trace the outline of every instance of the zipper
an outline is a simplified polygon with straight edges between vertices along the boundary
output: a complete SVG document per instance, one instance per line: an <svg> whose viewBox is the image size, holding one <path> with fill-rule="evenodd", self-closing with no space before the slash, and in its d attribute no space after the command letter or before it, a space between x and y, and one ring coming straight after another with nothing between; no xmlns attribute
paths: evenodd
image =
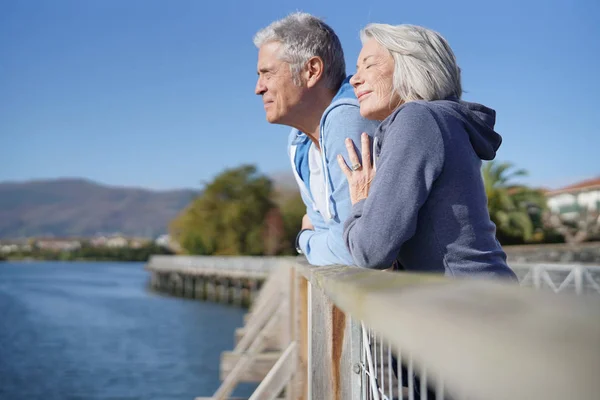
<svg viewBox="0 0 600 400"><path fill-rule="evenodd" d="M333 217L330 208L330 200L329 189L330 185L329 178L329 171L327 167L326 161L325 146L323 145L324 141L324 129L321 123L320 130L320 136L319 140L320 144L322 160L322 169L324 173L325 183L325 192L327 220L331 220Z"/></svg>
<svg viewBox="0 0 600 400"><path fill-rule="evenodd" d="M296 180L300 188L300 190L306 197L306 198L310 199L312 208L314 211L318 211L316 207L315 203L304 182L300 177L296 169L295 160L296 151L297 145L293 144L290 147L290 155L289 153L293 173Z"/></svg>

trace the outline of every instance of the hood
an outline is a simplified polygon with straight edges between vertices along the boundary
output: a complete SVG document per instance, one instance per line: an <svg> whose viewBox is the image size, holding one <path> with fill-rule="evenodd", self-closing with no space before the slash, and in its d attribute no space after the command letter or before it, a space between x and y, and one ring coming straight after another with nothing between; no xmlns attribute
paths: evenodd
<svg viewBox="0 0 600 400"><path fill-rule="evenodd" d="M465 128L468 133L471 144L477 155L483 160L494 160L496 153L502 142L502 137L494 130L496 111L483 105L454 99L455 100L443 102L449 105L462 121Z"/></svg>
<svg viewBox="0 0 600 400"><path fill-rule="evenodd" d="M352 76L353 75L349 75L343 82L338 91L332 100L331 105L338 103L338 100L346 99L349 100L351 99L357 102L353 86L349 82Z"/></svg>
<svg viewBox="0 0 600 400"><path fill-rule="evenodd" d="M352 76L350 74L343 82L330 104L324 111L320 121L321 128L322 128L328 113L337 106L344 104L350 104L358 107L359 105L358 101L354 93L354 89L349 82ZM302 143L309 140L308 136L294 128L292 128L288 145ZM320 130L320 140L322 140L322 129Z"/></svg>

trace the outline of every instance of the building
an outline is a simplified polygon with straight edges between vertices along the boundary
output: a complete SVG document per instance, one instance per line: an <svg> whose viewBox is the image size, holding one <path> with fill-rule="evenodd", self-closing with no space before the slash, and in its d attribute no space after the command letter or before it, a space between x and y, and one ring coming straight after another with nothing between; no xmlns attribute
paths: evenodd
<svg viewBox="0 0 600 400"><path fill-rule="evenodd" d="M563 235L566 242L573 244L600 239L600 177L587 180L556 190L547 192L546 195L548 207L550 211L546 219L548 224L558 232Z"/></svg>
<svg viewBox="0 0 600 400"><path fill-rule="evenodd" d="M35 246L41 250L56 251L72 251L77 250L81 247L81 243L79 240L71 239L59 239L49 238L47 239L37 239L35 242Z"/></svg>
<svg viewBox="0 0 600 400"><path fill-rule="evenodd" d="M576 219L584 212L587 214L597 214L600 210L600 177L583 181L556 190L546 192L548 208L554 213L559 215L566 220L572 220Z"/></svg>

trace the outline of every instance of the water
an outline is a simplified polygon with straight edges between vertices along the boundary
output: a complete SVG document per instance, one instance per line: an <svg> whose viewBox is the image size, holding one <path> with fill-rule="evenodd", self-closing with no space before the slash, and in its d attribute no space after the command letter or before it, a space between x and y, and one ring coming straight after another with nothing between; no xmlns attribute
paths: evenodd
<svg viewBox="0 0 600 400"><path fill-rule="evenodd" d="M162 296L146 290L148 275L141 263L25 262L21 263L0 263L0 399L5 400L137 399L168 400L192 400L195 396L211 396L219 385L219 368L220 352L233 349L234 328L242 326L243 310L230 306ZM252 387L247 384L235 391L235 395L249 397Z"/></svg>

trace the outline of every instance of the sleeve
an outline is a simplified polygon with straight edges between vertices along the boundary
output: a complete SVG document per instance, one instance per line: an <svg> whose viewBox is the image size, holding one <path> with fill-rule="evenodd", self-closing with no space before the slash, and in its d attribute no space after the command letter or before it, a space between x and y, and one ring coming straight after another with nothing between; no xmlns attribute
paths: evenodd
<svg viewBox="0 0 600 400"><path fill-rule="evenodd" d="M388 268L396 258L403 244L415 234L419 210L427 199L434 183L441 172L444 161L444 145L441 131L431 111L424 105L416 103L408 103L396 114L394 119L385 128L386 132L377 163L377 170L367 198L355 204L344 228L344 238L357 266L368 268Z"/></svg>
<svg viewBox="0 0 600 400"><path fill-rule="evenodd" d="M365 132L372 136L379 124L379 121L370 121L361 117L359 107L355 105L344 104L336 107L328 113L324 125L323 143L321 143L321 151L325 152L326 171L330 179L331 197L333 220L327 225L327 229L319 230L310 213L309 216L316 230L303 232L299 239L299 246L306 256L309 263L313 265L329 265L336 264L353 265L353 260L343 238L343 223L349 215L352 207L347 179L339 167L336 157L340 153L349 163L344 141L348 137L360 145L360 135ZM322 222L324 218L316 211L318 224Z"/></svg>

